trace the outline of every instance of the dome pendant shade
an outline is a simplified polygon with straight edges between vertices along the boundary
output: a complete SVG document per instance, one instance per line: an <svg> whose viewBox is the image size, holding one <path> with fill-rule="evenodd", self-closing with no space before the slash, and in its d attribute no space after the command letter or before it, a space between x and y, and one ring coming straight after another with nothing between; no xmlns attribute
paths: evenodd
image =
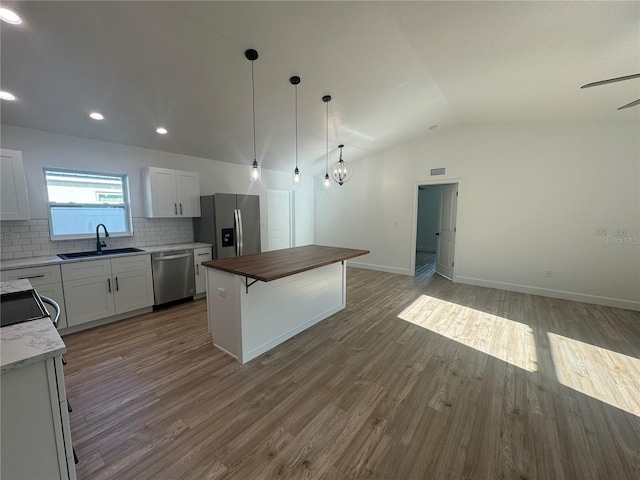
<svg viewBox="0 0 640 480"><path fill-rule="evenodd" d="M345 183L351 178L352 174L352 167L348 163L343 160L342 155L342 150L345 145L339 145L340 153L339 161L333 164L331 170L331 174L333 178L339 185L343 185Z"/></svg>

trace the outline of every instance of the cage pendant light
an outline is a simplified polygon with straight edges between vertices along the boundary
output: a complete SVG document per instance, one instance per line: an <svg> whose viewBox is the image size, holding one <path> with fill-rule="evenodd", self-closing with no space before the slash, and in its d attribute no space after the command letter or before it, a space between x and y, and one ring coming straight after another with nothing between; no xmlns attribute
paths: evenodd
<svg viewBox="0 0 640 480"><path fill-rule="evenodd" d="M297 87L301 80L299 76L290 76L290 82L295 88L295 168L293 174L293 184L297 185L301 183L301 176L300 172L298 168L298 102Z"/></svg>
<svg viewBox="0 0 640 480"><path fill-rule="evenodd" d="M338 162L334 163L331 170L333 179L340 185L342 185L350 179L352 175L352 167L348 163L343 160L342 154L342 150L345 145L339 145L338 147L340 150L340 154Z"/></svg>
<svg viewBox="0 0 640 480"><path fill-rule="evenodd" d="M330 95L322 96L322 100L326 103L326 154L325 158L326 166L325 175L323 181L323 186L326 190L331 187L330 178L328 172L328 152L329 146L328 148L329 142L329 117L328 102L332 100Z"/></svg>
<svg viewBox="0 0 640 480"><path fill-rule="evenodd" d="M252 48L245 51L245 56L251 63L252 96L253 120L253 144L254 158L250 170L250 180L253 182L257 182L261 180L261 168L257 162L256 147L256 125L255 102L255 92L254 69L254 62L258 57L258 52Z"/></svg>

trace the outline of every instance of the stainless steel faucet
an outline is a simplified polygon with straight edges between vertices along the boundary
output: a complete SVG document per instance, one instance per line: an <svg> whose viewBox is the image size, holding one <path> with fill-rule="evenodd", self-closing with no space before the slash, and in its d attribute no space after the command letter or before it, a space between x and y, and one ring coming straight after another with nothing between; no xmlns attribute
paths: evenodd
<svg viewBox="0 0 640 480"><path fill-rule="evenodd" d="M105 242L100 240L99 229L102 226L104 230L105 236L107 238L110 236L108 231L105 225L101 223L97 225L96 230L96 248L97 252L101 253L102 251L102 247L106 247L106 243Z"/></svg>

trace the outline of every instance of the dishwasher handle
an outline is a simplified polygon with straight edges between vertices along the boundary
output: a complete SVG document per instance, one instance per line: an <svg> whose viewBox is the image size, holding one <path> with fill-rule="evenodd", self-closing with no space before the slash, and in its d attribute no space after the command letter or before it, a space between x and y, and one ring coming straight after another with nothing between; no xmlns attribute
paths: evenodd
<svg viewBox="0 0 640 480"><path fill-rule="evenodd" d="M58 326L58 322L60 315L61 309L59 305L56 301L51 298L46 296L40 295L40 300L41 298L42 302L51 306L55 309L55 316L52 320L53 323L56 329Z"/></svg>
<svg viewBox="0 0 640 480"><path fill-rule="evenodd" d="M192 254L183 254L164 256L152 258L154 262L160 261L171 260L189 257L192 257Z"/></svg>

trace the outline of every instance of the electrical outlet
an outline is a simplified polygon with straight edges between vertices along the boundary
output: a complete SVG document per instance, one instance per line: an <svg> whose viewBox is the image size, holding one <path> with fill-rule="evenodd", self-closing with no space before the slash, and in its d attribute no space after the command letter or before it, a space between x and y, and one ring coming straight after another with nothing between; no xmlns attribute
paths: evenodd
<svg viewBox="0 0 640 480"><path fill-rule="evenodd" d="M3 233L3 237L4 241L9 242L15 241L16 235L14 232L9 231Z"/></svg>
<svg viewBox="0 0 640 480"><path fill-rule="evenodd" d="M220 287L219 286L218 291L219 296L224 297L226 297L226 289Z"/></svg>
<svg viewBox="0 0 640 480"><path fill-rule="evenodd" d="M616 230L615 237L618 237L623 238L628 236L628 229L623 228L619 228Z"/></svg>
<svg viewBox="0 0 640 480"><path fill-rule="evenodd" d="M599 227L595 229L595 235L598 236L606 236L607 234L607 228L603 227Z"/></svg>
<svg viewBox="0 0 640 480"><path fill-rule="evenodd" d="M552 277L552 271L548 270L546 270L545 273L545 277L550 278L548 277Z"/></svg>

